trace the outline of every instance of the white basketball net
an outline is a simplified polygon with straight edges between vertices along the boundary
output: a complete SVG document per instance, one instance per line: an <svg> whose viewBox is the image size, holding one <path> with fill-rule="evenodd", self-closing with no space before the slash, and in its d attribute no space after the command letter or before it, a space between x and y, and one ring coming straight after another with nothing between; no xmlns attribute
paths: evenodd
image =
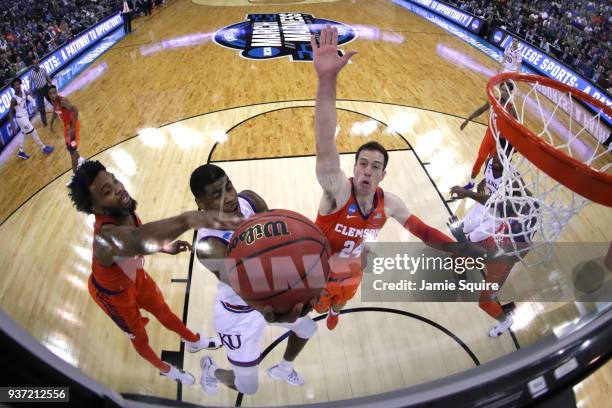
<svg viewBox="0 0 612 408"><path fill-rule="evenodd" d="M498 154L504 169L499 189L492 194L485 205L487 211L483 211L483 218L493 218L496 231L493 235L500 254L517 256L526 266L534 266L552 258L552 244L558 240L563 228L575 214L590 201L550 177L529 161L519 152L513 148L506 150L510 155ZM523 124L539 137L565 154L579 160L600 172L610 171L612 166L611 147L605 147L593 134L601 135L609 131L600 121L600 114L594 115L576 102L576 96L542 84L521 82L521 90L514 81L509 81L515 86L503 108L507 109L511 103L516 109L519 123ZM504 152L495 118L495 111L491 109L490 126L494 135L498 152ZM499 86L495 88L498 100L501 94ZM508 88L504 82L501 87Z"/></svg>

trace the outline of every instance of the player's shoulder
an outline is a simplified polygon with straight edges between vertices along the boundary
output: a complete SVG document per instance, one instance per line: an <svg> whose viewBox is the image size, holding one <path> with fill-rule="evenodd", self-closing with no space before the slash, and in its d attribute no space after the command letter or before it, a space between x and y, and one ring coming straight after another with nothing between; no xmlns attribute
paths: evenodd
<svg viewBox="0 0 612 408"><path fill-rule="evenodd" d="M255 192L251 190L243 190L237 195L240 197L248 201L252 208L256 213L267 211L268 209L267 203L265 201L260 195Z"/></svg>

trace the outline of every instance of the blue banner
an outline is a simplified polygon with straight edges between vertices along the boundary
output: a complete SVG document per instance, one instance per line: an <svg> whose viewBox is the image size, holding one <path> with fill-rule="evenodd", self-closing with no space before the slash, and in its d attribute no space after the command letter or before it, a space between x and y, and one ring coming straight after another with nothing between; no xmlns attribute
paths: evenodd
<svg viewBox="0 0 612 408"><path fill-rule="evenodd" d="M483 20L471 14L453 7L445 3L434 0L410 0L411 2L430 10L444 17L466 29L478 35L484 24Z"/></svg>
<svg viewBox="0 0 612 408"><path fill-rule="evenodd" d="M43 66L51 76L72 60L83 51L117 28L122 25L123 20L121 14L116 14L79 35L77 38L58 49L41 60L41 66ZM15 93L9 85L0 91L0 124L4 121L8 114L12 97ZM26 90L30 90L29 76L31 68L19 76L23 82L22 88ZM9 124L3 123L3 128Z"/></svg>
<svg viewBox="0 0 612 408"><path fill-rule="evenodd" d="M568 67L554 58L528 43L524 42L519 37L519 50L521 50L524 64L532 68L538 73L545 76L576 88L588 94L601 102L608 107L612 107L612 98L607 93L572 69ZM491 43L503 49L511 43L513 36L504 30L497 27L492 33L490 37ZM608 124L608 126L612 126L612 118L606 115L602 114L602 120ZM587 105L594 111L594 107Z"/></svg>

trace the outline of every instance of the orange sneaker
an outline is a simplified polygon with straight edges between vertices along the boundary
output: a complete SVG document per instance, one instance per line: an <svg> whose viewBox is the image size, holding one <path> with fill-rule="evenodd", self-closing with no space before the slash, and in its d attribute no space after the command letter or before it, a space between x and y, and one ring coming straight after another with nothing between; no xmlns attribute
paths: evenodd
<svg viewBox="0 0 612 408"><path fill-rule="evenodd" d="M334 311L334 309L330 307L329 310L328 316L326 322L327 328L330 330L334 330L337 325L339 321L339 312Z"/></svg>

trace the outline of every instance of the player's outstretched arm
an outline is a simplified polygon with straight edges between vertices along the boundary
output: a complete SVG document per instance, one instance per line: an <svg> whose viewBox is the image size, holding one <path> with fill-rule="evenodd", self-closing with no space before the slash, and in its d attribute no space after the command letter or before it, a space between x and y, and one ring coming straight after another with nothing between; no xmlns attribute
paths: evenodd
<svg viewBox="0 0 612 408"><path fill-rule="evenodd" d="M470 190L466 190L466 189L460 186L453 186L450 191L451 197L453 199L460 199L469 198L483 205L485 205L490 196L489 194L484 193L482 188L478 188L476 192Z"/></svg>
<svg viewBox="0 0 612 408"><path fill-rule="evenodd" d="M237 217L220 216L216 213L200 211L190 211L178 216L144 224L138 227L128 226L107 225L101 228L94 242L93 248L96 259L104 265L111 265L116 257L128 257L151 254L162 251L165 247L186 230L206 227L217 229L236 229L243 219Z"/></svg>
<svg viewBox="0 0 612 408"><path fill-rule="evenodd" d="M464 120L460 126L460 130L462 130L466 127L469 122L470 121L478 117L488 110L490 107L490 105L488 101L480 107Z"/></svg>
<svg viewBox="0 0 612 408"><path fill-rule="evenodd" d="M456 242L440 231L424 223L417 217L410 212L403 200L396 195L385 191L385 211L387 215L393 218L411 233L416 236L429 246L444 251L450 251L448 244Z"/></svg>
<svg viewBox="0 0 612 408"><path fill-rule="evenodd" d="M338 29L327 26L321 32L318 45L314 35L310 38L314 56L314 65L318 80L315 115L316 151L316 169L317 179L326 194L333 200L343 193L350 192L350 187L346 181L346 177L340 167L340 158L335 142L335 136L337 123L336 104L336 87L337 75L355 53L354 51L349 51L342 57L338 55Z"/></svg>

